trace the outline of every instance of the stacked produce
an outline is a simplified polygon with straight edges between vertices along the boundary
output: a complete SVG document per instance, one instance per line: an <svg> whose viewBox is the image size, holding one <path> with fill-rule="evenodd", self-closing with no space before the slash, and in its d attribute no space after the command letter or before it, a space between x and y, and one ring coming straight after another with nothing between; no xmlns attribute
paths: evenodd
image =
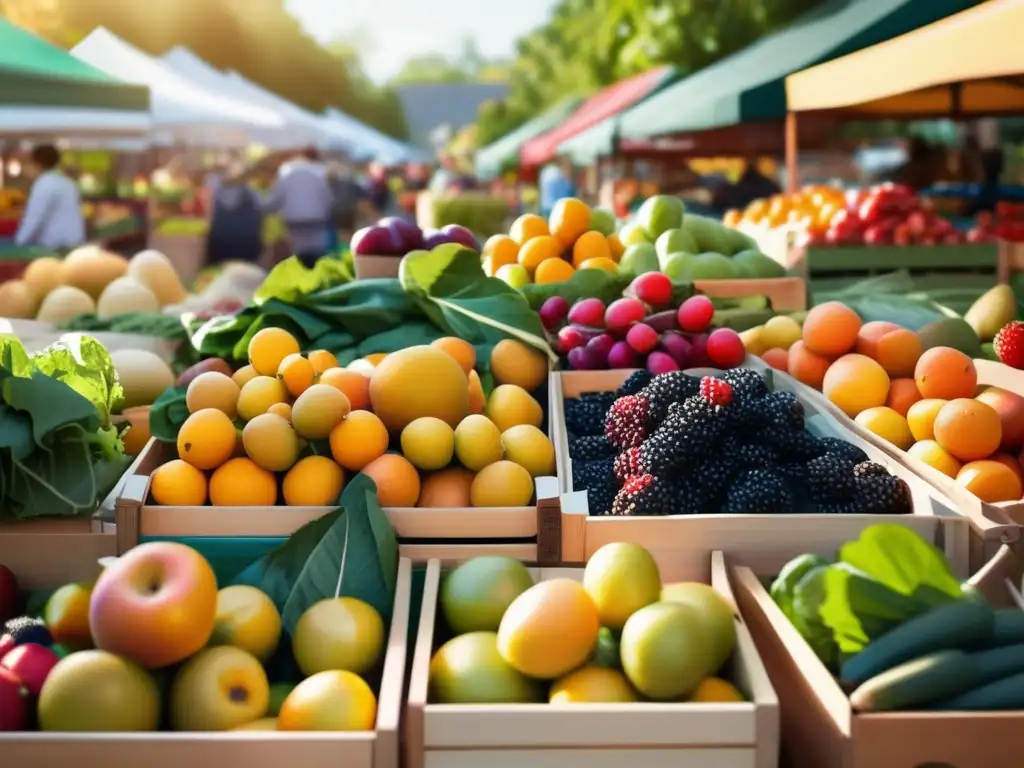
<svg viewBox="0 0 1024 768"><path fill-rule="evenodd" d="M730 604L706 583L662 584L657 563L646 549L632 543L612 543L600 548L587 563L580 582L565 577L536 582L520 561L494 556L473 558L447 575L440 594L440 614L454 637L436 649L430 665L430 701L442 704L549 703L556 705L587 703L674 702L740 702L745 698L732 682L720 676L735 647L735 627Z"/></svg>
<svg viewBox="0 0 1024 768"><path fill-rule="evenodd" d="M714 376L697 377L678 371L654 375L646 371L634 372L617 391L590 393L564 403L574 490L586 490L592 515L784 514L807 512L842 514L903 514L912 511L907 484L870 460L861 448L834 437L816 437L806 430L803 406L792 392L769 391L768 382L754 369L736 368Z"/></svg>
<svg viewBox="0 0 1024 768"><path fill-rule="evenodd" d="M839 679L856 711L867 712L902 710L1018 710L1024 707L1024 612L1018 609L994 610L976 590L958 581L941 551L912 531L896 524L880 524L865 529L858 540L842 546L834 562L816 555L803 555L788 563L771 586L771 596L821 660Z"/></svg>
<svg viewBox="0 0 1024 768"><path fill-rule="evenodd" d="M937 342L966 340L979 350L980 342L975 333L994 334L1005 312L1004 302L1015 313L1015 302L1007 286L1000 286L981 299L963 320L952 318L914 332L882 320L863 323L852 309L836 301L812 307L801 328L791 319L776 318L758 332L748 331L745 340L756 351L760 341L779 345L761 353L765 361L822 392L838 408L864 428L949 477L986 502L1019 500L1022 496L1021 450L1024 445L1024 397L992 386L979 393L977 372L971 357L960 350ZM1009 357L1012 331L1005 331L998 347Z"/></svg>
<svg viewBox="0 0 1024 768"><path fill-rule="evenodd" d="M349 242L354 255L402 257L416 250L430 250L442 244L455 244L462 245L475 251L479 250L479 244L474 234L464 227L457 225L448 225L439 230L422 230L414 224L400 217L386 217L376 224L357 231Z"/></svg>
<svg viewBox="0 0 1024 768"><path fill-rule="evenodd" d="M376 482L380 504L385 507L517 507L529 504L534 492L533 478L554 473L554 449L541 428L545 414L530 392L547 378L547 358L516 340L503 340L492 351L490 369L500 384L486 397L475 369L476 351L468 342L450 337L340 367L335 356L323 349L302 354L297 340L284 329L266 328L254 334L248 345L249 364L233 373L224 361L206 363L188 377L185 401L189 414L176 435L177 458L154 470L150 489L157 505L272 506L279 502L294 506L334 506L348 474L363 472Z"/></svg>
<svg viewBox="0 0 1024 768"><path fill-rule="evenodd" d="M555 336L554 348L564 356L569 367L579 370L646 367L652 374L706 365L723 368L735 367L744 361L746 351L739 335L729 328L710 329L715 310L712 301L705 296L693 296L674 307L672 282L662 273L650 272L635 278L622 298L606 304L599 298L581 299L572 305L562 296L552 296L540 307L540 316L546 330Z"/></svg>
<svg viewBox="0 0 1024 768"><path fill-rule="evenodd" d="M218 587L213 569L198 552L180 543L144 543L107 566L95 584L75 583L60 587L47 601L40 615L11 616L19 602L17 579L0 564L0 619L6 619L0 639L0 731L95 732L157 731L164 727L176 731L366 731L375 728L376 696L364 678L378 669L384 653L384 619L374 607L351 596L315 600L300 615L289 635L282 633L282 618L273 600L259 588L243 585ZM299 683L276 681L268 670L271 659L284 653L301 674Z"/></svg>

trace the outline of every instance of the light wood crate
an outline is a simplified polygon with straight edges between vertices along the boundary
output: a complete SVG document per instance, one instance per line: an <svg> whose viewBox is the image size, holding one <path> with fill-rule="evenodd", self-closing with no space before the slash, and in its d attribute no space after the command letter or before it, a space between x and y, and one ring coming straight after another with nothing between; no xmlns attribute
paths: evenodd
<svg viewBox="0 0 1024 768"><path fill-rule="evenodd" d="M935 489L972 522L982 537L978 539L974 560L976 567L989 560L1003 543L1022 547L1020 525L1024 523L1024 500L995 503L986 503L959 485L950 477L906 453L887 441L864 428L833 404L819 391L804 386L809 398L814 399L847 429L864 441L883 451ZM999 387L1024 397L1024 372L1013 369L1001 363L976 358L974 362L978 375L978 384Z"/></svg>
<svg viewBox="0 0 1024 768"><path fill-rule="evenodd" d="M0 733L0 752L3 756L3 765L56 766L73 762L77 768L169 768L221 766L299 766L309 768L399 768L399 727L403 701L411 596L411 562L404 557L400 562L390 629L387 642L374 731L339 733L314 732L140 733L56 733L20 732Z"/></svg>
<svg viewBox="0 0 1024 768"><path fill-rule="evenodd" d="M760 578L775 576L783 563L766 561L752 566L732 564L730 557L730 578L739 608L761 654L784 713L782 721L782 757L798 768L990 768L1020 765L1019 733L1024 725L1024 712L903 712L860 714L854 712L844 691L770 597ZM998 589L1004 575L1011 571L1016 583L1020 584L1020 567L1007 567L1007 562L1017 563L1010 549L1003 547L987 587L982 589L988 597ZM967 520L943 520L945 540L961 539L963 534L953 532L950 528L971 528ZM964 553L951 553L947 553L960 575L965 567ZM1000 603L1009 608L1008 599Z"/></svg>
<svg viewBox="0 0 1024 768"><path fill-rule="evenodd" d="M610 768L661 768L670 764L698 768L776 768L778 753L779 713L776 697L744 621L736 616L737 645L730 664L731 678L749 699L743 703L660 703L553 705L544 704L444 705L428 702L429 662L439 642L438 596L442 577L442 563L434 559L428 563L421 612L414 650L405 727L406 768ZM734 606L722 555L717 552L704 557L708 562L699 569L711 573L707 581ZM582 568L533 569L536 580L564 577L582 580Z"/></svg>
<svg viewBox="0 0 1024 768"><path fill-rule="evenodd" d="M394 278L398 277L401 257L373 255L353 255L356 279L389 278Z"/></svg>
<svg viewBox="0 0 1024 768"><path fill-rule="evenodd" d="M562 563L584 563L598 548L612 541L631 541L646 547L659 558L674 562L700 563L714 549L751 556L761 553L787 552L823 539L840 543L850 534L879 519L899 520L909 516L787 514L783 515L731 515L717 514L641 517L591 516L584 491L573 491L572 470L565 424L563 399L576 397L585 392L614 390L634 371L624 370L555 372L549 376L549 414L556 451L557 476L562 484ZM904 480L910 488L913 516L920 517L926 527L934 516L957 516L953 503L884 451L840 423L807 388L786 375L771 370L774 390L794 392L809 418L813 416L830 434L860 447L870 458ZM768 374L769 370L761 360L749 356L743 365ZM716 369L689 369L687 373L700 376L721 373ZM708 574L696 571L682 577L707 580Z"/></svg>
<svg viewBox="0 0 1024 768"><path fill-rule="evenodd" d="M100 574L99 558L117 555L116 538L112 533L103 533L102 528L89 517L65 518L45 518L0 524L0 563L8 567L14 573L23 589L52 589L75 581L91 581Z"/></svg>
<svg viewBox="0 0 1024 768"><path fill-rule="evenodd" d="M703 280L694 282L694 289L711 298L742 298L752 296L765 296L770 300L772 309L778 312L791 312L805 310L807 306L807 292L805 280L801 277L783 277L777 278L718 280Z"/></svg>
<svg viewBox="0 0 1024 768"><path fill-rule="evenodd" d="M997 282L1008 284L1013 274L1024 271L1024 243L1012 242L1000 240L997 245L998 249L997 260Z"/></svg>
<svg viewBox="0 0 1024 768"><path fill-rule="evenodd" d="M536 478L536 505L528 507L489 508L384 508L400 539L400 554L416 561L438 558L464 558L482 554L499 554L542 564L558 564L561 551L561 520L558 484L554 477ZM149 496L150 475L159 466L174 457L173 447L152 438L124 483L115 507L114 520L106 520L104 530L116 530L118 551L123 552L137 544L141 537L286 537L307 523L331 512L335 506L315 507L282 506L264 507L176 507L155 505Z"/></svg>

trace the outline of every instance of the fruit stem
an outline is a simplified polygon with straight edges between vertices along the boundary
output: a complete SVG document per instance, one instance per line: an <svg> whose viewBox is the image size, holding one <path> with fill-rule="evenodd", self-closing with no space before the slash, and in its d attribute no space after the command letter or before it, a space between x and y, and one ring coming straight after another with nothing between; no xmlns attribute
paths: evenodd
<svg viewBox="0 0 1024 768"><path fill-rule="evenodd" d="M345 512L345 539L342 552L338 578L334 595L335 599L340 596L348 547L350 539L349 514L347 510Z"/></svg>

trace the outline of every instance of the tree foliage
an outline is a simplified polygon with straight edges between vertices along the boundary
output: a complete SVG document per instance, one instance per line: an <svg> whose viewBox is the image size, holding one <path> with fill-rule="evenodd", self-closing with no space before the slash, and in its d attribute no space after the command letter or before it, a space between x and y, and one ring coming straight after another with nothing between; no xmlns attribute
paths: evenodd
<svg viewBox="0 0 1024 768"><path fill-rule="evenodd" d="M747 46L784 25L823 0L604 0L558 0L548 21L519 40L517 54L509 73L510 93L505 103L483 105L478 118L479 139L485 146L568 95L588 95L623 78L649 70L657 65L672 64L684 73L692 73Z"/></svg>

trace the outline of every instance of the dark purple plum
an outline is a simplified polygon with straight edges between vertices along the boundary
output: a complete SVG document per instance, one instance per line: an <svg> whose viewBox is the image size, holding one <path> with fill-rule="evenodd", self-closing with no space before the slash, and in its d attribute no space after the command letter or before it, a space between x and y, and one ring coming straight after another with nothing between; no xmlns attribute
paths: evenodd
<svg viewBox="0 0 1024 768"><path fill-rule="evenodd" d="M402 218L395 216L382 218L377 225L389 229L401 244L404 253L419 249L423 246L423 233L416 225Z"/></svg>
<svg viewBox="0 0 1024 768"><path fill-rule="evenodd" d="M354 255L367 255L400 256L404 255L405 251L396 235L388 228L375 225L368 228L353 236L352 247Z"/></svg>
<svg viewBox="0 0 1024 768"><path fill-rule="evenodd" d="M612 348L608 356L608 367L614 369L629 368L633 368L637 367L638 357L635 351L624 341L618 341Z"/></svg>
<svg viewBox="0 0 1024 768"><path fill-rule="evenodd" d="M569 303L563 296L552 296L545 301L540 308L538 313L545 329L551 332L555 331L565 319L569 311Z"/></svg>
<svg viewBox="0 0 1024 768"><path fill-rule="evenodd" d="M576 370L594 370L598 368L597 364L592 355L584 345L570 350L567 357L570 367Z"/></svg>
<svg viewBox="0 0 1024 768"><path fill-rule="evenodd" d="M457 243L476 251L480 251L480 245L475 235L468 229L460 225L454 224L450 224L443 227L441 231L447 235L451 242Z"/></svg>
<svg viewBox="0 0 1024 768"><path fill-rule="evenodd" d="M423 237L423 249L430 250L439 246L453 243L452 239L442 231L432 229L424 230Z"/></svg>
<svg viewBox="0 0 1024 768"><path fill-rule="evenodd" d="M608 355L615 344L615 339L610 334L604 333L594 337L588 342L586 346L587 351L590 356L595 368L607 368Z"/></svg>
<svg viewBox="0 0 1024 768"><path fill-rule="evenodd" d="M692 348L690 342L680 333L673 331L669 331L662 334L660 338L660 345L662 350L675 360L681 369L685 369L692 366L690 365L692 352Z"/></svg>

